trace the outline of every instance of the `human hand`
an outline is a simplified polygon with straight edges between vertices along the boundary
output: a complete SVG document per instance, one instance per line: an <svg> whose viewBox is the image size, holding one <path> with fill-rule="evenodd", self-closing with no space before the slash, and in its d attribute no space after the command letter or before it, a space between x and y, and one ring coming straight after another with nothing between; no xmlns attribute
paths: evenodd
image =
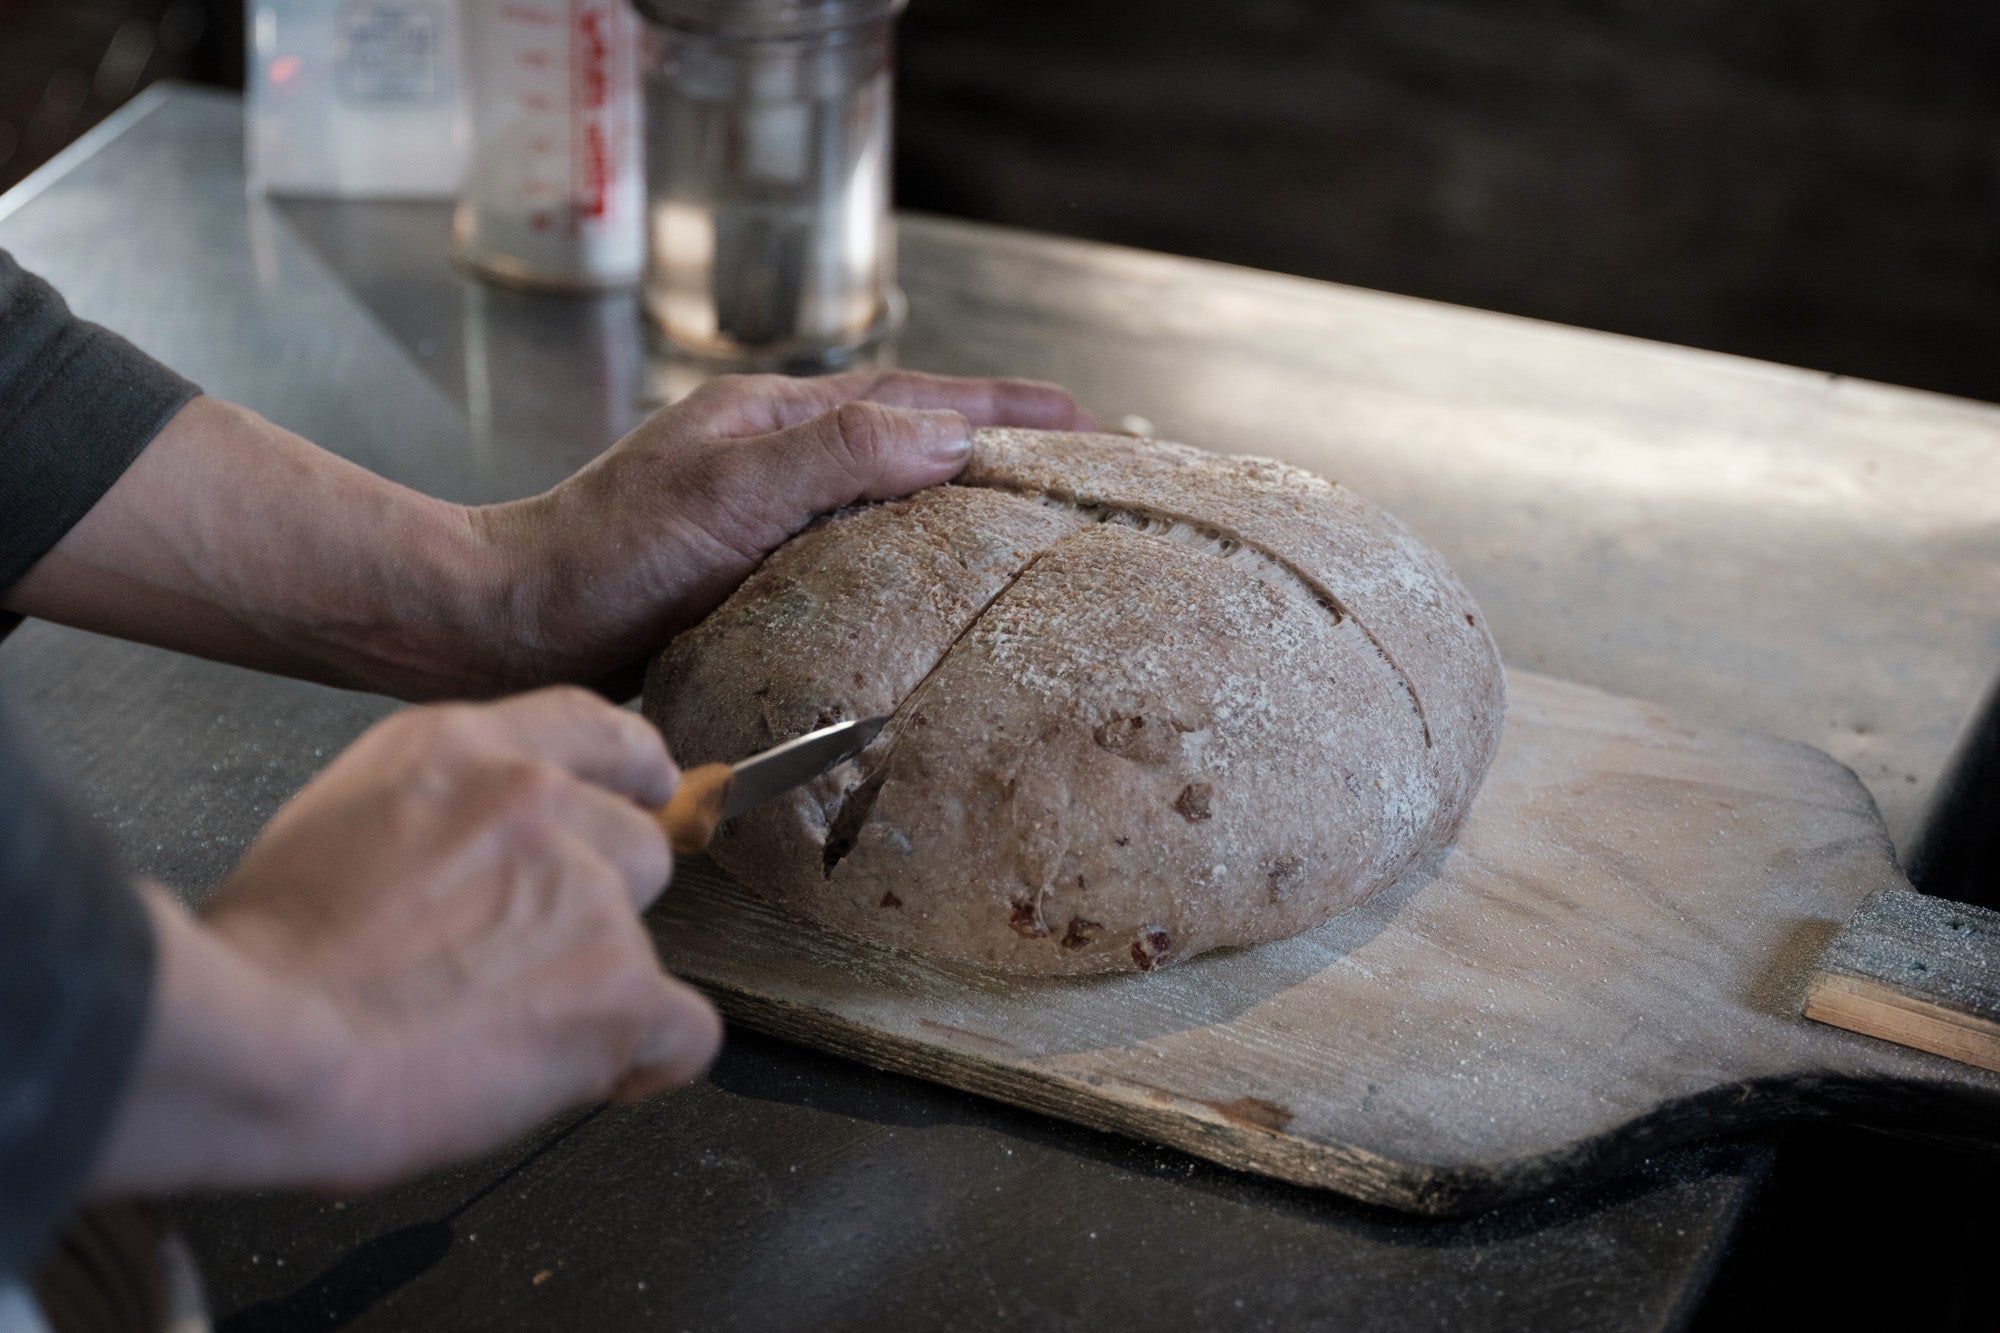
<svg viewBox="0 0 2000 1333"><path fill-rule="evenodd" d="M593 681L613 690L634 686L645 657L721 602L765 556L817 516L856 501L888 499L949 480L963 468L972 426L1010 425L1054 429L1100 429L1063 389L1034 382L867 371L815 379L763 375L718 377L651 419L601 457L549 492L528 500L469 511L503 570L504 607L471 650L513 687L556 681Z"/></svg>
<svg viewBox="0 0 2000 1333"><path fill-rule="evenodd" d="M720 1023L705 999L661 970L639 913L663 890L672 868L664 836L646 809L670 797L679 774L651 726L578 689L554 689L486 705L455 705L402 712L371 729L280 811L197 921L157 889L149 894L159 948L155 1001L139 1063L92 1180L98 1193L274 1185L367 1188L491 1147L563 1107L611 1095L631 1099L689 1080L714 1056Z"/></svg>
<svg viewBox="0 0 2000 1333"><path fill-rule="evenodd" d="M351 464L241 407L202 397L184 407L88 513L11 588L0 589L0 608L238 664L414 700L486 697L563 681L634 692L646 657L725 598L765 555L819 514L859 500L889 498L951 479L965 463L973 425L1095 429L1097 423L1060 388L1023 381L953 378L902 372L860 372L818 379L731 375L710 381L543 496L474 509L421 494Z"/></svg>

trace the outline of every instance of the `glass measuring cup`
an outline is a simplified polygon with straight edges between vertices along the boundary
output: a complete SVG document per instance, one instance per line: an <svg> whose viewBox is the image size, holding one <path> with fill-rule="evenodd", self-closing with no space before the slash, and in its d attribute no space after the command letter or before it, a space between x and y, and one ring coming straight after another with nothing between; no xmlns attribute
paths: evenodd
<svg viewBox="0 0 2000 1333"><path fill-rule="evenodd" d="M473 0L460 11L469 95L471 161L454 221L456 256L469 269L513 285L550 289L604 289L636 284L644 264L644 206L638 64L639 24L626 0Z"/></svg>

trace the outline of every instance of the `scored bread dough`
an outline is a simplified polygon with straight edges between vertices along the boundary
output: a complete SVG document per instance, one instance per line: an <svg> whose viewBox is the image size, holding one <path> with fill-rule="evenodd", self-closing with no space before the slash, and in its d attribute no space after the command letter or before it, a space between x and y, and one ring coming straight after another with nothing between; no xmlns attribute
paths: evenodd
<svg viewBox="0 0 2000 1333"><path fill-rule="evenodd" d="M1453 838L1496 750L1504 712L1504 673L1478 608L1441 559L1390 516L1342 488L1280 463L1119 436L976 430L970 463L956 482L892 502L852 507L818 522L775 551L724 605L661 652L648 673L644 705L682 764L733 760L840 719L889 714L892 720L858 758L722 826L711 855L739 880L813 922L883 944L988 967L1048 974L1152 969L1214 948L1291 937L1366 899Z"/></svg>

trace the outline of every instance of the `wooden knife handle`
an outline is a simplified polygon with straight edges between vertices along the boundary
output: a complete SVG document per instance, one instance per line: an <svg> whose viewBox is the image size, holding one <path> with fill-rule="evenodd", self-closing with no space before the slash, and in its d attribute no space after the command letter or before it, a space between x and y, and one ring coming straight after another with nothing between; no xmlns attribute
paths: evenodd
<svg viewBox="0 0 2000 1333"><path fill-rule="evenodd" d="M721 810L733 784L733 772L728 764L713 763L699 766L684 773L677 789L668 803L655 812L658 821L666 832L673 852L678 856L705 852L721 819Z"/></svg>

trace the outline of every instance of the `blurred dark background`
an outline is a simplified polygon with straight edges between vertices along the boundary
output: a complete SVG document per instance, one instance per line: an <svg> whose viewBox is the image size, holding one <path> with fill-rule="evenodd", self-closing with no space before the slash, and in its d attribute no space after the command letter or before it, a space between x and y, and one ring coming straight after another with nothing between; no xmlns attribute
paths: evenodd
<svg viewBox="0 0 2000 1333"><path fill-rule="evenodd" d="M195 0L0 0L0 189L8 188L154 80L176 78L241 88L243 65L243 4Z"/></svg>
<svg viewBox="0 0 2000 1333"><path fill-rule="evenodd" d="M1268 268L2000 401L2000 3L1980 0L914 0L902 28L899 199L908 206ZM155 77L241 85L241 0L0 0L0 188L14 181Z"/></svg>

